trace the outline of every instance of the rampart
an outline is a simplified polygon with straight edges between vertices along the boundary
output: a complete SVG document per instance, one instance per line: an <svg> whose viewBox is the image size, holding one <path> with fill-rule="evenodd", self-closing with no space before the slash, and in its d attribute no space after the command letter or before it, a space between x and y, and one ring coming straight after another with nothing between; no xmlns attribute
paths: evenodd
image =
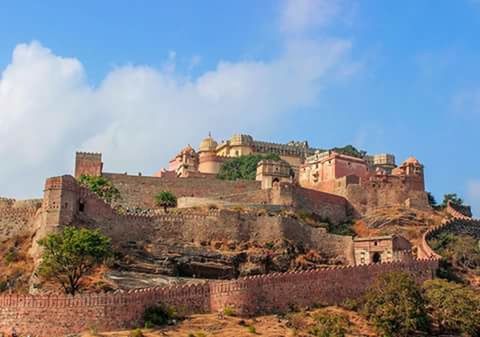
<svg viewBox="0 0 480 337"><path fill-rule="evenodd" d="M318 304L332 305L341 303L345 300L359 298L381 273L396 271L410 272L420 282L432 278L438 265L437 259L418 260L361 266L334 267L300 272L281 273L250 277L229 281L214 281L196 285L146 289L106 294L84 294L73 297L62 295L36 296L5 295L0 297L0 332L9 332L14 326L20 334L41 337L61 336L71 333L77 333L93 327L99 330L110 330L142 326L142 315L145 308L160 303L173 306L186 314L216 312L230 305L238 314L245 315L286 311L292 306L303 307Z"/></svg>
<svg viewBox="0 0 480 337"><path fill-rule="evenodd" d="M104 173L103 176L112 181L114 185L118 188L122 196L121 204L127 207L154 208L154 196L161 191L166 190L172 192L178 197L217 197L225 195L233 195L248 192L255 192L261 189L261 182L244 180L240 181L231 181L218 179L214 176L199 176L182 178L172 177L167 175L163 177L157 177L137 176L122 174Z"/></svg>
<svg viewBox="0 0 480 337"><path fill-rule="evenodd" d="M125 242L143 242L147 240L153 243L164 244L168 242L197 242L228 239L239 241L251 241L267 242L282 239L287 239L303 243L306 248L315 249L331 257L339 257L346 263L353 263L352 241L351 237L331 234L326 232L325 228L315 228L301 222L294 218L280 214L267 214L246 213L230 210L211 210L201 213L192 214L184 213L177 214L173 213L165 214L157 212L148 212L143 215L120 214L89 190L80 186L72 176L48 178L46 183L43 210L46 214L46 222L41 232L42 236L60 226L71 225L76 225L84 227L99 228L104 234L112 238L113 243L120 249ZM345 200L341 197L331 196L338 199Z"/></svg>

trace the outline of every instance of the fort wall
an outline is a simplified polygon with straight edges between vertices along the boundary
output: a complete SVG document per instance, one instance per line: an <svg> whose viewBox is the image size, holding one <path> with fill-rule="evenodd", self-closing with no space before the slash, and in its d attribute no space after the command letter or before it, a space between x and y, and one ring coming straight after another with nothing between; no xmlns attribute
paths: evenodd
<svg viewBox="0 0 480 337"><path fill-rule="evenodd" d="M74 297L63 295L35 296L6 295L0 296L0 332L9 332L14 326L21 335L30 334L39 337L49 337L81 332L94 327L99 330L110 330L136 327L142 325L142 316L145 308L160 303L169 305L186 314L216 312L228 306L232 307L238 314L245 315L286 311L292 306L303 307L318 304L330 305L342 303L345 299L355 299L362 295L377 277L385 272L400 271L409 272L420 282L432 278L439 262L434 259L390 263L361 266L336 267L300 272L280 273L250 277L229 281L215 281L195 285L145 289L126 292L119 292L107 294L81 294Z"/></svg>
<svg viewBox="0 0 480 337"><path fill-rule="evenodd" d="M171 192L178 197L216 197L224 195L231 195L248 192L255 192L261 188L261 182L244 180L240 181L217 180L216 176L206 175L182 178L173 177L168 175L160 177L135 176L123 174L104 173L103 176L112 181L114 185L118 188L123 198L120 203L127 207L154 208L154 196L161 191L166 190Z"/></svg>

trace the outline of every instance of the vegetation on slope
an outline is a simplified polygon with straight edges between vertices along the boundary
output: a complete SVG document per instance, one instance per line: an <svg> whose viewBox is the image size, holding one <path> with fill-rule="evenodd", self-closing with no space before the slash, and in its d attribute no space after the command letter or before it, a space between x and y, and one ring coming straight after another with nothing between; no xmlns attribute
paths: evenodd
<svg viewBox="0 0 480 337"><path fill-rule="evenodd" d="M260 155L249 155L232 158L227 159L222 165L219 172L217 178L225 180L236 180L240 179L249 180L255 180L256 174L257 164L262 160L280 160L280 157L276 154L270 154Z"/></svg>
<svg viewBox="0 0 480 337"><path fill-rule="evenodd" d="M80 281L97 266L105 261L112 253L110 239L104 236L97 230L91 230L84 228L66 227L59 233L50 234L38 242L44 250L41 263L39 267L39 274L45 278L59 283L67 294L75 295L80 288Z"/></svg>
<svg viewBox="0 0 480 337"><path fill-rule="evenodd" d="M115 187L111 181L101 176L95 176L81 175L78 181L83 186L89 189L99 197L106 202L110 204L115 201L119 200L121 198L119 190Z"/></svg>

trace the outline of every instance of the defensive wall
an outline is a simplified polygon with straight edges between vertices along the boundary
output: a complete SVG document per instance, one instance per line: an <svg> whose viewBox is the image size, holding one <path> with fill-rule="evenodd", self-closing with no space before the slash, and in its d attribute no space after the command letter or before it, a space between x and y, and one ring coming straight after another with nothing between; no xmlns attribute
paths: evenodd
<svg viewBox="0 0 480 337"><path fill-rule="evenodd" d="M187 314L217 312L228 306L233 308L239 315L252 315L261 313L284 312L293 307L304 307L318 304L327 305L339 304L348 299L358 299L380 274L387 272L400 271L411 273L419 283L432 278L438 266L438 259L412 260L407 261L359 266L334 267L307 271L271 274L244 278L228 281L212 281L195 285L145 289L105 294L81 294L74 297L63 295L29 296L17 295L0 295L0 332L9 333L14 326L21 335L40 337L61 336L72 333L76 333L92 328L100 330L112 330L142 326L142 315L145 308L160 303L176 307L181 312Z"/></svg>
<svg viewBox="0 0 480 337"><path fill-rule="evenodd" d="M422 237L421 244L418 254L421 258L440 258L442 257L430 248L428 242L441 232L452 232L456 234L464 234L473 236L480 239L480 221L462 213L461 211L471 214L469 207L460 207L449 202L446 208L446 212L452 217L448 219L444 219L440 225L431 228L424 233Z"/></svg>
<svg viewBox="0 0 480 337"><path fill-rule="evenodd" d="M113 243L120 249L123 243L135 241L163 244L170 242L197 242L228 239L240 242L254 240L261 242L268 242L280 239L287 239L303 243L306 248L315 249L330 257L338 256L346 263L353 263L352 237L327 233L326 229L313 227L300 221L294 217L267 212L262 214L252 213L245 213L227 209L211 210L200 213L167 213L149 212L143 215L120 214L89 190L80 186L72 176L63 176L46 179L43 210L46 221L41 231L37 231L42 235L55 230L60 226L71 225L94 228L98 228L106 235L112 238Z"/></svg>
<svg viewBox="0 0 480 337"><path fill-rule="evenodd" d="M255 192L261 189L261 183L256 181L242 180L234 181L222 180L215 177L207 176L191 177L181 178L168 176L162 177L158 177L136 176L123 174L103 173L103 176L111 181L119 190L122 197L121 204L127 207L154 208L154 196L161 191L167 190L179 197L216 197L224 195L230 195L248 192Z"/></svg>
<svg viewBox="0 0 480 337"><path fill-rule="evenodd" d="M366 181L361 182L353 176L348 176L335 180L335 186L334 193L343 196L348 200L358 213L363 214L367 213L372 210L383 207L402 205L406 207L410 207L420 209L430 209L428 202L427 193L417 188L418 181L417 177L403 176L383 175L372 177Z"/></svg>

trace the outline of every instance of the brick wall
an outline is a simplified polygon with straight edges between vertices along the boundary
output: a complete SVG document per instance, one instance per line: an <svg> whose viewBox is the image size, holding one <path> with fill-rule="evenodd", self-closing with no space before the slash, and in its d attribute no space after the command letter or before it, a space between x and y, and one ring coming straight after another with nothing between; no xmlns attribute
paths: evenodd
<svg viewBox="0 0 480 337"><path fill-rule="evenodd" d="M237 313L247 315L280 311L285 312L291 305L300 306L311 306L315 304L338 304L349 298L354 299L359 297L381 273L395 271L405 271L413 274L419 283L430 279L438 265L438 261L433 259L391 263L362 266L334 267L325 269L290 273L281 273L250 277L230 281L212 282L188 286L176 286L164 288L156 288L108 294L77 295L73 297L62 295L40 296L24 296L8 295L0 296L0 332L9 333L13 325L21 335L30 334L37 337L48 337L80 332L93 327L99 330L110 330L136 327L142 324L142 313L146 307L159 303L163 303L174 306L185 314L215 312L231 305Z"/></svg>

